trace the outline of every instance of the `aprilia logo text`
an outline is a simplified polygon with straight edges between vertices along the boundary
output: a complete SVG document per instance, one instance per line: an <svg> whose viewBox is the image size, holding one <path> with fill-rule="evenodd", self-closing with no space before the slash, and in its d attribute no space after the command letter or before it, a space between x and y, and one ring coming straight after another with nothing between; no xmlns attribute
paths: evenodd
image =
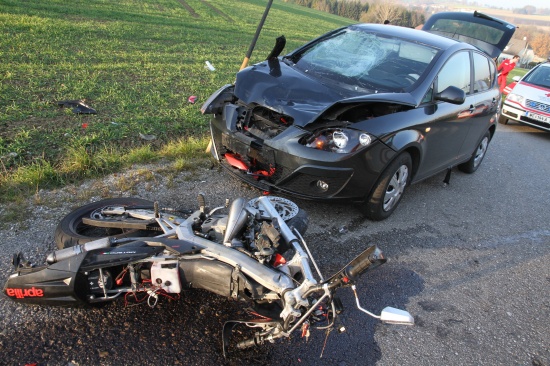
<svg viewBox="0 0 550 366"><path fill-rule="evenodd" d="M6 291L7 296L15 297L19 299L21 299L27 297L43 297L45 292L41 289L37 289L33 287L30 289L17 289L7 288Z"/></svg>

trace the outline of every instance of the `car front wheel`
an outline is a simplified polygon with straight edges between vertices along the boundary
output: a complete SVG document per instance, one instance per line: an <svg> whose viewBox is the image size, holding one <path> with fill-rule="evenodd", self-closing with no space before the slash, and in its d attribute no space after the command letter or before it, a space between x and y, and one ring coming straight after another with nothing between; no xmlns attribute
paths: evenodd
<svg viewBox="0 0 550 366"><path fill-rule="evenodd" d="M501 124L502 124L506 125L508 122L508 118L505 116L501 114L500 114L498 118L498 122Z"/></svg>
<svg viewBox="0 0 550 366"><path fill-rule="evenodd" d="M486 154L490 140L490 134L487 130L480 143L474 152L469 161L465 163L458 165L459 170L469 174L473 173L477 170Z"/></svg>
<svg viewBox="0 0 550 366"><path fill-rule="evenodd" d="M409 153L405 152L397 157L384 171L381 175L376 185L364 205L360 208L364 215L369 219L377 221L386 219L391 215L398 205L407 186L411 180L412 166L412 160Z"/></svg>

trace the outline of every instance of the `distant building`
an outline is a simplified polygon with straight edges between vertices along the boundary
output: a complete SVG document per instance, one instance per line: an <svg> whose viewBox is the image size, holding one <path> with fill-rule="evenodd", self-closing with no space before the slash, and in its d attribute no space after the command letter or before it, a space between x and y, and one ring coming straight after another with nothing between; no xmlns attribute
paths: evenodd
<svg viewBox="0 0 550 366"><path fill-rule="evenodd" d="M532 62L535 57L535 53L529 45L527 39L512 38L499 57L499 63L503 60L508 58L512 58L516 54L520 56L519 66L522 67L526 66L528 63Z"/></svg>

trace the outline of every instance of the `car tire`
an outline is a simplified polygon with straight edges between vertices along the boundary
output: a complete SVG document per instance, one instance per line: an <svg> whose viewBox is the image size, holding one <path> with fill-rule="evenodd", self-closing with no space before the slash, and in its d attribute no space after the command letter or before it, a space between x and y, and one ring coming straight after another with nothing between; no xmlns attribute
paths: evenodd
<svg viewBox="0 0 550 366"><path fill-rule="evenodd" d="M379 221L388 218L394 211L401 200L405 189L411 181L412 171L412 160L409 153L404 152L391 162L381 175L372 191L369 195L365 203L360 209L365 216L370 220Z"/></svg>
<svg viewBox="0 0 550 366"><path fill-rule="evenodd" d="M458 169L466 173L471 174L475 172L480 166L482 161L486 154L491 138L489 131L488 130L485 134L469 160L462 164L458 165Z"/></svg>
<svg viewBox="0 0 550 366"><path fill-rule="evenodd" d="M500 114L498 118L498 122L501 124L502 124L506 125L508 122L508 118L505 116L501 114Z"/></svg>

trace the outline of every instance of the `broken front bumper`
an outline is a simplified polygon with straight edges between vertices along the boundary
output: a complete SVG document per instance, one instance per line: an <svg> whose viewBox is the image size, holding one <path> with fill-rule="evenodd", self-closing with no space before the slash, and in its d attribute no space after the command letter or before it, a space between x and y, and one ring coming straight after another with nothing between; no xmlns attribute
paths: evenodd
<svg viewBox="0 0 550 366"><path fill-rule="evenodd" d="M361 202L372 188L383 167L383 160L393 157L393 151L379 141L375 142L367 149L351 154L340 154L313 149L300 143L300 139L310 133L299 127L291 126L268 141L234 129L232 121L225 118L232 114L224 112L216 114L211 119L212 154L229 173L255 187L268 192L280 192L307 199L350 199Z"/></svg>

